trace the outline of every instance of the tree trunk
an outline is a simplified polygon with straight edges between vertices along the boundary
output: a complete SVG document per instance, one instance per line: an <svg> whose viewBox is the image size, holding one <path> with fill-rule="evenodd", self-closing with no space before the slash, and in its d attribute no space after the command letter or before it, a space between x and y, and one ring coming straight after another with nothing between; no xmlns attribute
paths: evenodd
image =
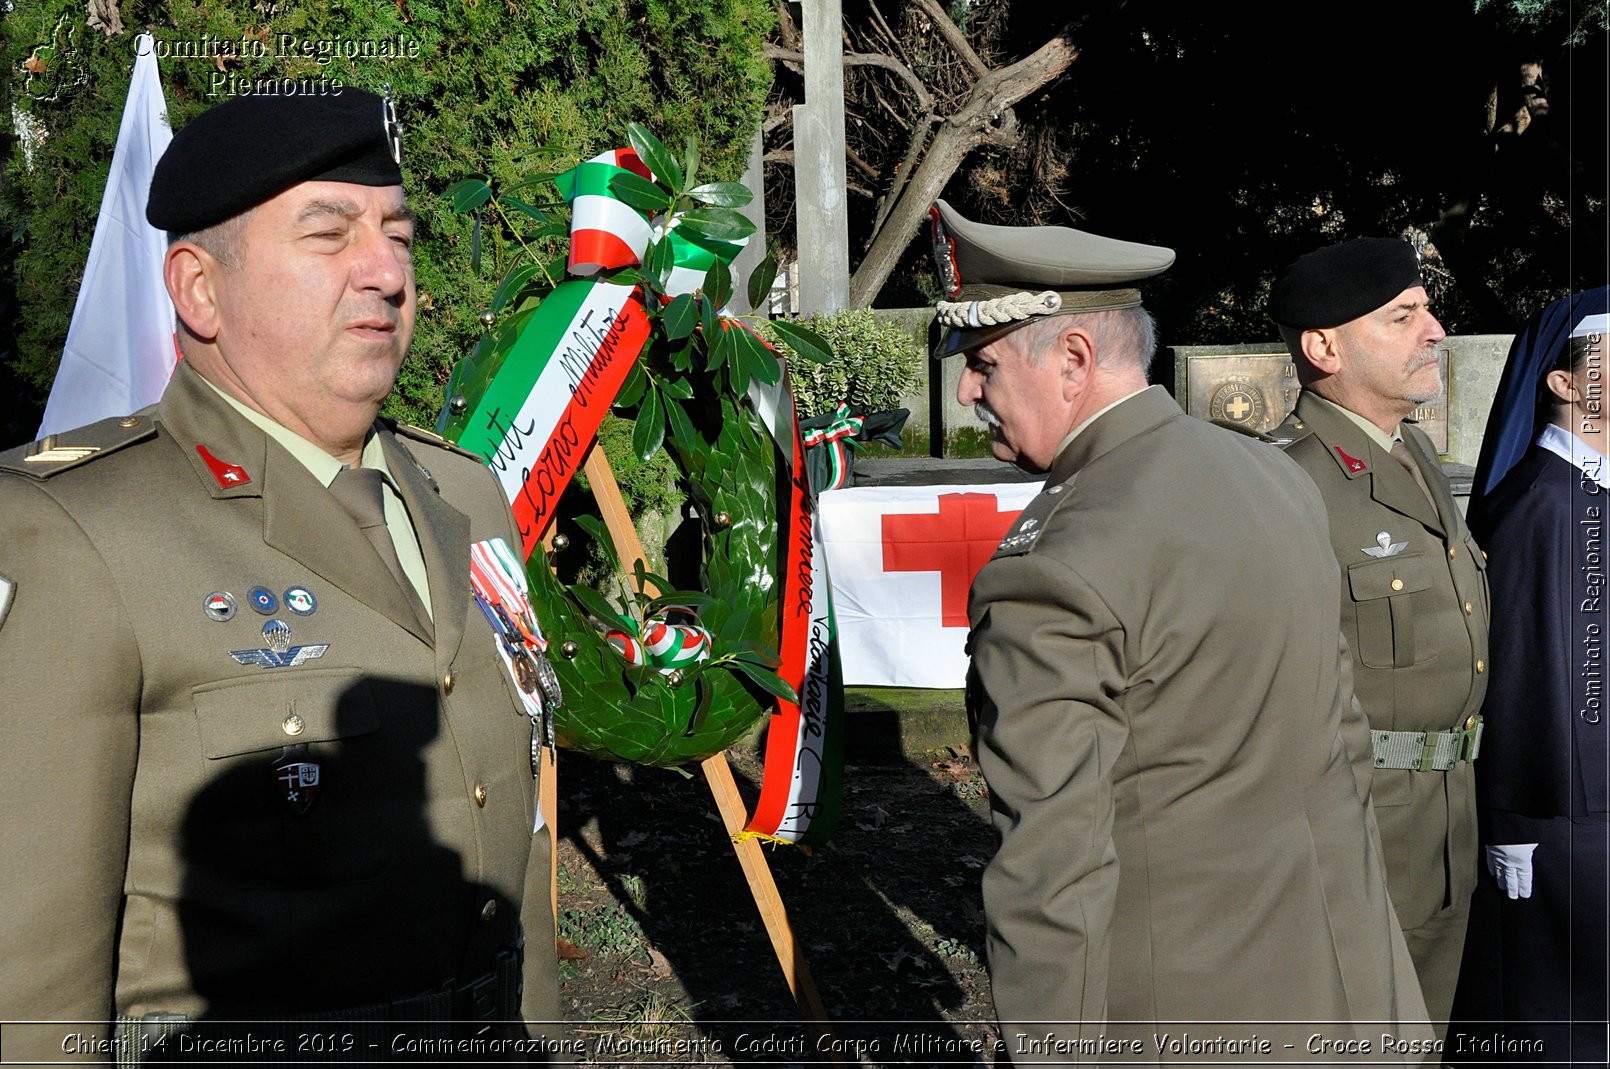
<svg viewBox="0 0 1610 1069"><path fill-rule="evenodd" d="M984 145L1010 145L1017 136L1017 123L1011 107L1063 74L1078 56L1070 24L1027 58L982 76L959 110L940 124L921 162L880 227L850 281L848 303L851 308L868 307L881 290L911 240L927 218L929 208L968 154Z"/></svg>

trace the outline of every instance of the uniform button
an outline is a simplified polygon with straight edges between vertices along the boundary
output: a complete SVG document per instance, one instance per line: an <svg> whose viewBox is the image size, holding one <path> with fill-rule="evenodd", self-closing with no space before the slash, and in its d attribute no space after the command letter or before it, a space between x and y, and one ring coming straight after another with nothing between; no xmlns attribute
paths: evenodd
<svg viewBox="0 0 1610 1069"><path fill-rule="evenodd" d="M1476 714L1472 714L1467 719L1464 726L1466 731L1473 729L1476 725L1479 719L1479 718Z"/></svg>
<svg viewBox="0 0 1610 1069"><path fill-rule="evenodd" d="M1485 660L1478 659L1475 666L1476 671L1479 675L1485 672Z"/></svg>
<svg viewBox="0 0 1610 1069"><path fill-rule="evenodd" d="M1449 559L1455 559L1457 556L1457 547L1450 547L1448 551Z"/></svg>
<svg viewBox="0 0 1610 1069"><path fill-rule="evenodd" d="M1392 590L1397 591L1401 591L1404 587L1404 582L1398 578L1394 578L1390 584Z"/></svg>
<svg viewBox="0 0 1610 1069"><path fill-rule="evenodd" d="M139 426L140 421L138 417L129 416L120 420L118 424L120 428L131 429Z"/></svg>
<svg viewBox="0 0 1610 1069"><path fill-rule="evenodd" d="M488 900L481 909L480 913L481 921L489 923L495 918L497 911L497 904L495 900Z"/></svg>
<svg viewBox="0 0 1610 1069"><path fill-rule="evenodd" d="M442 683L443 693L450 695L453 691L455 684L455 678L452 672L448 672L443 678Z"/></svg>
<svg viewBox="0 0 1610 1069"><path fill-rule="evenodd" d="M1484 561L1488 560L1490 559L1486 550L1482 550L1482 556Z"/></svg>
<svg viewBox="0 0 1610 1069"><path fill-rule="evenodd" d="M1466 615L1469 616L1473 614L1473 607L1471 602L1467 601L1463 604L1463 609Z"/></svg>
<svg viewBox="0 0 1610 1069"><path fill-rule="evenodd" d="M1046 492L1050 494L1057 494L1061 493L1063 489L1061 485L1058 485L1047 488Z"/></svg>
<svg viewBox="0 0 1610 1069"><path fill-rule="evenodd" d="M282 722L282 729L284 733L290 736L299 736L305 729L305 721L298 715L293 713L285 717Z"/></svg>
<svg viewBox="0 0 1610 1069"><path fill-rule="evenodd" d="M473 793L474 798L478 806L484 807L487 799L487 789L484 784L476 784Z"/></svg>

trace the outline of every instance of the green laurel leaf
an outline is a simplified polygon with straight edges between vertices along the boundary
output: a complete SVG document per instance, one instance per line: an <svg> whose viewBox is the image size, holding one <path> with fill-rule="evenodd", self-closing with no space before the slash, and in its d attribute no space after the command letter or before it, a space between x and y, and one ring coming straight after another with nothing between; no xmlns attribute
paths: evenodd
<svg viewBox="0 0 1610 1069"><path fill-rule="evenodd" d="M791 685L774 672L744 660L734 660L729 663L733 669L741 672L773 696L788 701L797 703L799 697Z"/></svg>
<svg viewBox="0 0 1610 1069"><path fill-rule="evenodd" d="M834 357L831 345L817 334L793 321L782 319L771 321L771 327L792 351L803 358L819 364L830 364Z"/></svg>
<svg viewBox="0 0 1610 1069"><path fill-rule="evenodd" d="M472 211L482 206L490 199L492 192L491 186L482 178L478 177L459 181L448 187L442 194L451 201L455 213L462 213Z"/></svg>
<svg viewBox="0 0 1610 1069"><path fill-rule="evenodd" d="M695 208L679 216L680 226L686 230L690 237L713 241L732 242L748 237L757 231L755 224L744 215L730 208L720 207Z"/></svg>
<svg viewBox="0 0 1610 1069"><path fill-rule="evenodd" d="M618 199L629 206L640 211L652 213L664 212L671 207L674 199L656 184L630 171L623 171L609 178L609 191Z"/></svg>
<svg viewBox="0 0 1610 1069"><path fill-rule="evenodd" d="M684 181L682 169L664 145L644 125L634 122L627 126L628 139L632 147L658 180L675 192L680 192Z"/></svg>
<svg viewBox="0 0 1610 1069"><path fill-rule="evenodd" d="M778 268L775 259L769 255L764 257L751 273L747 281L746 294L750 307L758 313L764 314L769 295L778 273Z"/></svg>
<svg viewBox="0 0 1610 1069"><path fill-rule="evenodd" d="M690 337L698 321L698 311L694 297L690 294L682 294L674 298L661 314L667 339L675 341Z"/></svg>
<svg viewBox="0 0 1610 1069"><path fill-rule="evenodd" d="M745 206L753 200L753 193L749 188L738 182L721 181L705 184L689 190L688 196L707 205L733 208Z"/></svg>
<svg viewBox="0 0 1610 1069"><path fill-rule="evenodd" d="M515 297L542 271L538 265L528 263L517 266L507 273L494 293L489 309L495 313L501 312L510 299Z"/></svg>
<svg viewBox="0 0 1610 1069"><path fill-rule="evenodd" d="M646 393L635 423L632 437L633 449L639 458L646 461L658 451L664 439L666 423L658 391L651 386Z"/></svg>
<svg viewBox="0 0 1610 1069"><path fill-rule="evenodd" d="M730 269L721 259L716 259L711 264L706 273L702 287L705 297L718 309L726 305L733 292L733 284Z"/></svg>

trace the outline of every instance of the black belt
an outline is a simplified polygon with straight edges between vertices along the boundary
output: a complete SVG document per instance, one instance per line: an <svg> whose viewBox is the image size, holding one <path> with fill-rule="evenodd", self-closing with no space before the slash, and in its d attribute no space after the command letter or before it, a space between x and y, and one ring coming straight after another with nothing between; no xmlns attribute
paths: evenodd
<svg viewBox="0 0 1610 1069"><path fill-rule="evenodd" d="M512 947L495 955L493 971L469 982L446 981L437 988L411 996L334 1011L286 1016L262 1021L198 1020L183 1014L156 1012L137 1017L119 1016L116 1030L119 1068L184 1059L174 1054L185 1046L178 1037L182 1034L213 1048L214 1042L247 1037L256 1044L288 1039L295 1043L315 1032L352 1037L347 1049L286 1050L283 1057L254 1059L305 1062L333 1061L350 1063L356 1053L363 1060L384 1060L399 1035L415 1041L468 1038L488 1031L495 1022L520 1022L521 950ZM199 1059L218 1062L218 1050L198 1054ZM309 1029L308 1025L338 1026Z"/></svg>

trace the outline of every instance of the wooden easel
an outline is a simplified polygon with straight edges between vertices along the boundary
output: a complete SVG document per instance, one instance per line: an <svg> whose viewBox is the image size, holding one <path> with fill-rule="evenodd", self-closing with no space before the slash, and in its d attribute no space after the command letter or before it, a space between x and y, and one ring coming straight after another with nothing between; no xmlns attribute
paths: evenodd
<svg viewBox="0 0 1610 1069"><path fill-rule="evenodd" d="M764 923L776 957L805 1022L819 1024L817 1035L830 1035L826 1013L759 842L754 837L739 841L734 837L733 846L754 901ZM620 560L629 573L635 570L635 562L646 561L642 545L607 458L595 441L583 465L605 525L610 532ZM736 837L748 820L747 812L724 752L705 759L700 766L729 836ZM540 801L554 854L557 858L557 808L556 753L551 749L544 749ZM557 918L557 868L555 864L551 888L553 915ZM829 1057L833 1064L843 1064L842 1058L829 1047ZM551 543L553 529L551 525L542 537L545 546Z"/></svg>

